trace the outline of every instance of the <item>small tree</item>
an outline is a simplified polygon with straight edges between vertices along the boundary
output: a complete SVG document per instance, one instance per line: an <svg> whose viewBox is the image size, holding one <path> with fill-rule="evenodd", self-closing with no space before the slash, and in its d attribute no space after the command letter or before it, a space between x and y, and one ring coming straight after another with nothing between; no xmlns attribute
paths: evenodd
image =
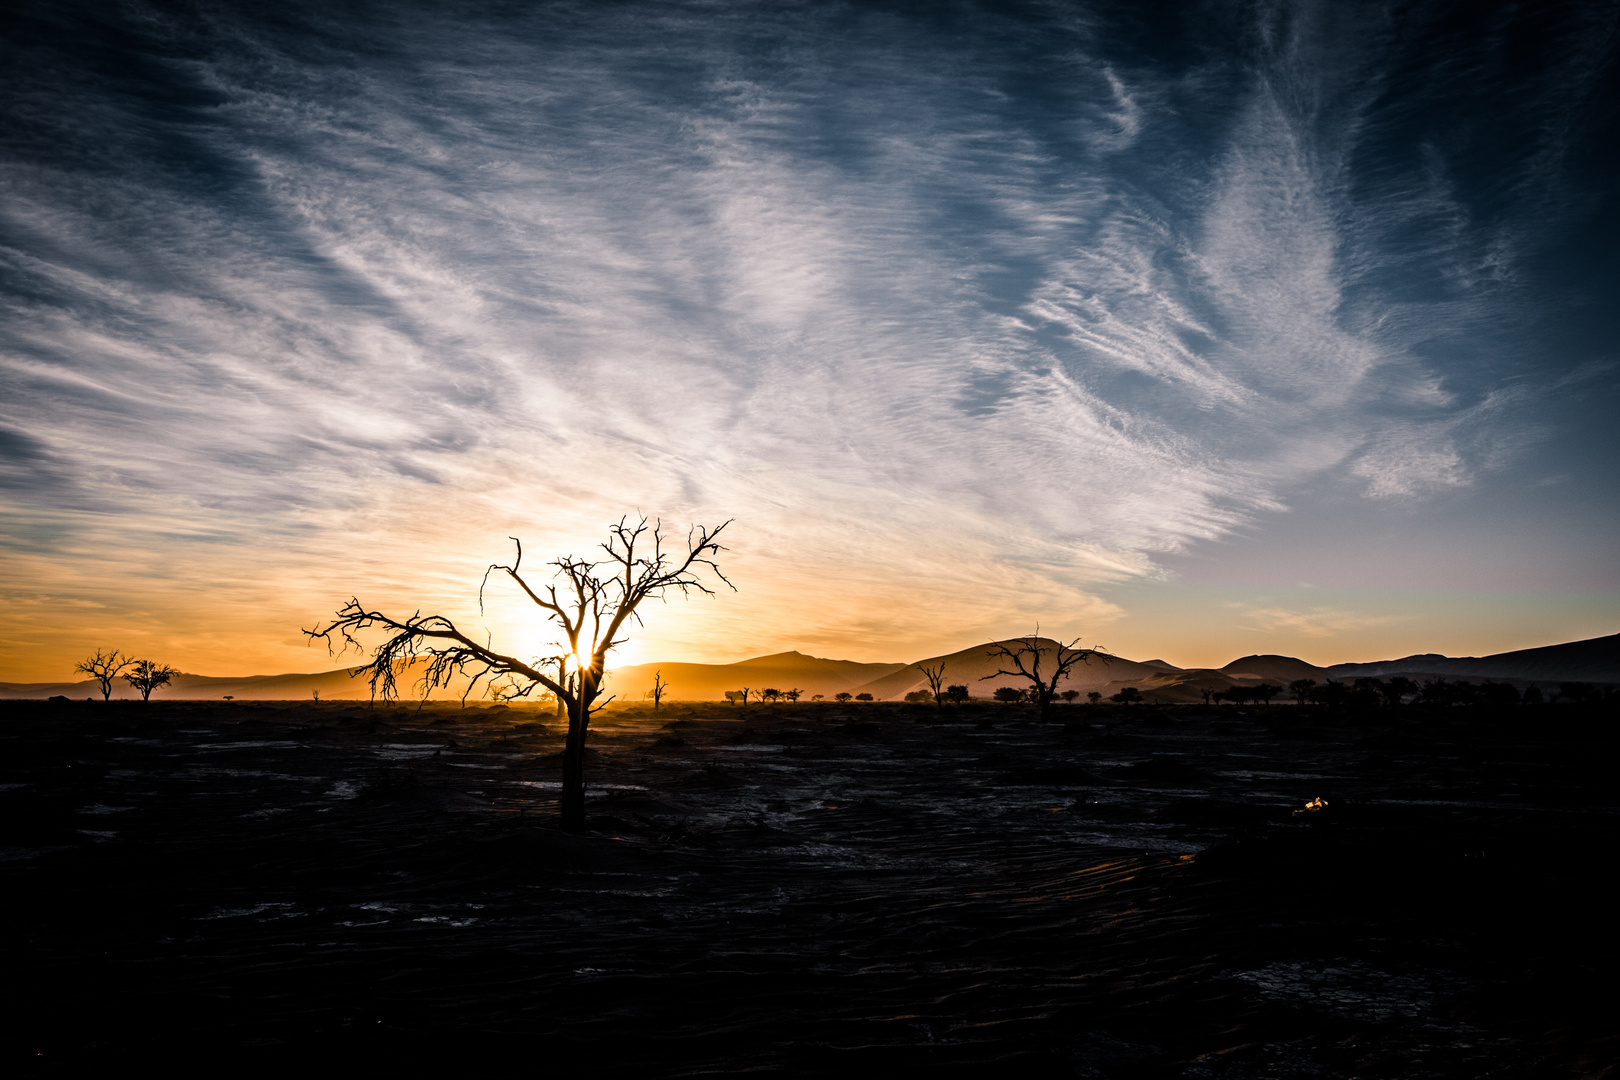
<svg viewBox="0 0 1620 1080"><path fill-rule="evenodd" d="M1089 704L1093 706L1100 704L1103 696L1099 691L1092 691L1085 694Z"/></svg>
<svg viewBox="0 0 1620 1080"><path fill-rule="evenodd" d="M1317 684L1315 679L1298 679L1289 683L1288 690L1294 696L1297 705L1304 706L1310 700L1312 692Z"/></svg>
<svg viewBox="0 0 1620 1080"><path fill-rule="evenodd" d="M791 703L796 704L804 692L798 688L794 688L782 692L782 696L786 698Z"/></svg>
<svg viewBox="0 0 1620 1080"><path fill-rule="evenodd" d="M874 700L873 694L868 693L862 693L855 695L855 700L865 702L870 702Z"/></svg>
<svg viewBox="0 0 1620 1080"><path fill-rule="evenodd" d="M811 702L820 702L824 700L824 695L820 694L816 694L811 697Z"/></svg>
<svg viewBox="0 0 1620 1080"><path fill-rule="evenodd" d="M1118 704L1131 705L1142 701L1143 697L1138 688L1132 687L1125 687L1119 692L1111 696L1109 700Z"/></svg>
<svg viewBox="0 0 1620 1080"><path fill-rule="evenodd" d="M99 683L105 701L109 700L113 681L127 669L137 662L133 657L123 656L116 650L98 649L93 656L77 664L74 671L89 674Z"/></svg>
<svg viewBox="0 0 1620 1080"><path fill-rule="evenodd" d="M1063 692L1058 696L1068 705L1072 706L1074 702L1080 695L1079 691L1071 689Z"/></svg>
<svg viewBox="0 0 1620 1080"><path fill-rule="evenodd" d="M167 665L159 665L147 660L134 661L133 669L121 675L130 685L141 692L143 702L148 701L153 690L169 684L173 676L179 674L178 670Z"/></svg>
<svg viewBox="0 0 1620 1080"><path fill-rule="evenodd" d="M1248 689L1251 698L1262 705L1267 705L1278 694L1282 692L1282 687L1267 683L1262 683Z"/></svg>
<svg viewBox="0 0 1620 1080"><path fill-rule="evenodd" d="M527 663L477 642L440 614L398 619L365 607L353 597L330 622L304 633L332 645L336 634L345 647L362 648L355 634L379 627L390 635L374 651L372 661L353 674L369 673L372 692L391 699L397 692L396 678L418 659L427 660L420 683L425 697L436 688L450 685L454 677L470 677L463 701L481 681L503 679L516 697L544 687L568 708L568 727L563 756L563 786L560 803L562 828L573 833L585 830L585 744L590 718L597 709L609 651L626 640L622 637L643 601L670 592L714 594L699 576L705 570L733 589L712 558L722 550L716 539L729 522L690 530L684 555L665 551L660 523L624 518L609 528L609 539L600 546L606 557L597 561L568 555L551 562L557 583L534 588L521 573L522 547L517 539L517 557L512 565L491 564L484 580L497 571L513 581L559 631L556 655ZM547 673L567 668L566 677Z"/></svg>
<svg viewBox="0 0 1620 1080"><path fill-rule="evenodd" d="M947 687L945 692L947 697L954 703L959 705L969 700L970 695L968 686L962 685L953 685Z"/></svg>
<svg viewBox="0 0 1620 1080"><path fill-rule="evenodd" d="M1009 705L1022 701L1024 697L1024 691L1014 687L997 687L992 694L993 699L1003 704Z"/></svg>
<svg viewBox="0 0 1620 1080"><path fill-rule="evenodd" d="M737 705L742 695L740 691L724 691L724 699L728 705Z"/></svg>
<svg viewBox="0 0 1620 1080"><path fill-rule="evenodd" d="M1395 676L1383 682L1381 691L1388 706L1392 708L1400 706L1407 695L1417 693L1419 689L1418 685L1408 677L1402 676Z"/></svg>
<svg viewBox="0 0 1620 1080"><path fill-rule="evenodd" d="M1048 673L1042 673L1043 650L1038 625L1028 638L1014 639L1008 643L991 643L989 656L1002 662L996 672L983 677L982 681L1001 675L1020 677L1030 680L1030 698L1038 706L1040 719L1046 719L1058 684L1075 664L1088 664L1094 655L1108 663L1111 658L1099 648L1081 649L1076 647L1079 639L1066 644L1053 640L1045 651L1051 657L1052 665Z"/></svg>
<svg viewBox="0 0 1620 1080"><path fill-rule="evenodd" d="M654 711L657 712L660 706L662 698L668 690L668 685L661 680L661 668L655 672L654 685L646 694L653 702Z"/></svg>
<svg viewBox="0 0 1620 1080"><path fill-rule="evenodd" d="M909 692L904 695L904 701L909 704L927 704L934 698L929 690L917 690Z"/></svg>
<svg viewBox="0 0 1620 1080"><path fill-rule="evenodd" d="M752 689L748 687L744 687L737 691L741 705L746 706Z"/></svg>
<svg viewBox="0 0 1620 1080"><path fill-rule="evenodd" d="M920 669L929 684L930 692L938 710L943 712L945 698L941 688L946 663L942 661L936 666L921 665Z"/></svg>
<svg viewBox="0 0 1620 1080"><path fill-rule="evenodd" d="M842 704L846 704L852 699L853 695L848 692L840 692L835 695L835 700Z"/></svg>
<svg viewBox="0 0 1620 1080"><path fill-rule="evenodd" d="M762 691L760 696L762 701L774 702L778 700L782 697L782 692L776 688L767 688Z"/></svg>

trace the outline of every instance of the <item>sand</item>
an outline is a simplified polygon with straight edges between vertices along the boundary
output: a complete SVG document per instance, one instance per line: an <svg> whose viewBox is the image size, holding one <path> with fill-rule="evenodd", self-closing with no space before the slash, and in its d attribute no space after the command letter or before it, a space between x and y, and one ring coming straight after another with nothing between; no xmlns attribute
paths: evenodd
<svg viewBox="0 0 1620 1080"><path fill-rule="evenodd" d="M125 1066L446 1068L527 1075L588 1062L602 1075L657 1076L746 1071L817 1076L861 1067L981 1073L992 1064L1071 1076L1599 1076L1620 1057L1613 971L1620 956L1607 879L1620 831L1612 716L1569 707L1354 718L1296 710L1067 710L1045 725L1017 707L947 712L900 705L634 708L605 714L591 740L591 833L576 838L554 830L561 732L535 709L159 702L150 705L6 703L0 721L6 969L13 992L7 1060L69 1071Z"/></svg>

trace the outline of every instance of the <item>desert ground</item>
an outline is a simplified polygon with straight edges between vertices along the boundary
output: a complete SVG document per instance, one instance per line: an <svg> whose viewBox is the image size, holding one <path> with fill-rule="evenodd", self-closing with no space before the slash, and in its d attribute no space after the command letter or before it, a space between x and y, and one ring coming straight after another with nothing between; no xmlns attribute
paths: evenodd
<svg viewBox="0 0 1620 1080"><path fill-rule="evenodd" d="M168 1068L384 1066L531 1074L588 1061L600 1075L831 1074L857 1067L982 1074L987 1064L1082 1077L1559 1077L1612 1075L1620 1054L1612 866L1620 825L1613 704L1438 709L1355 716L1315 708L1065 707L1044 723L1025 706L664 705L611 708L596 719L589 754L591 832L567 836L554 828L562 730L535 706L9 701L0 705L8 1061L38 1071L99 1071L141 1062Z"/></svg>

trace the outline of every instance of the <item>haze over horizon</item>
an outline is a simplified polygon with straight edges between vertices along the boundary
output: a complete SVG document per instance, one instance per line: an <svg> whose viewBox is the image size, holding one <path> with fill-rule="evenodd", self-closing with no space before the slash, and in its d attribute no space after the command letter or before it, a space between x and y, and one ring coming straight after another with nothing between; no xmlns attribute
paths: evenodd
<svg viewBox="0 0 1620 1080"><path fill-rule="evenodd" d="M623 513L729 526L722 565L740 591L654 606L614 662L723 662L787 650L856 661L900 662L1031 631L1194 668L1272 652L1323 665L1431 652L1475 656L1612 634L1620 627L1616 391L1620 3L1534 6L1206 3L1163 12L1125 3L904 5L655 3L364 7L126 2L36 6L0 32L0 652L0 681L47 681L103 645L211 675L335 667L299 635L351 595L391 612L444 611L514 651L540 651L551 634L507 591L478 619L478 579L521 536L528 561L587 551Z"/></svg>

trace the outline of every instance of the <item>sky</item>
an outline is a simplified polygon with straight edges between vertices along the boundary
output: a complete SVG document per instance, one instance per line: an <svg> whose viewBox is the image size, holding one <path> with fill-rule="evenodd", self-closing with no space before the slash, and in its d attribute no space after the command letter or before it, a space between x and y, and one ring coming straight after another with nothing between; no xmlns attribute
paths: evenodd
<svg viewBox="0 0 1620 1080"><path fill-rule="evenodd" d="M478 579L522 538L528 566L590 550L623 515L660 519L677 546L691 523L728 524L721 564L737 590L652 605L617 661L726 661L788 649L865 661L907 661L1033 630L1191 667L1269 651L1327 664L1432 652L1474 655L1620 632L1619 369L1620 3L1321 3L205 3L27 4L0 32L0 680L56 680L100 646L219 676L332 667L302 634L352 595L385 612L442 612L515 652L543 650L548 629L508 588L477 607Z"/></svg>

